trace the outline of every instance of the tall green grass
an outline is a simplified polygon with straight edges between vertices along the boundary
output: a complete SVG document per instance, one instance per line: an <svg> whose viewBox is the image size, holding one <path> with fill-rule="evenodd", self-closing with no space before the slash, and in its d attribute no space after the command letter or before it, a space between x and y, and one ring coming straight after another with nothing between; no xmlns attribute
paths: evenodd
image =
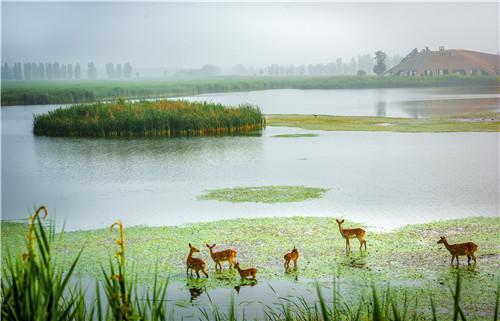
<svg viewBox="0 0 500 321"><path fill-rule="evenodd" d="M335 76L263 77L221 77L210 79L186 80L140 80L118 81L101 80L93 81L88 80L76 81L3 81L1 94L2 106L17 105L51 104L68 103L68 104L94 102L94 101L115 99L120 96L139 99L161 97L174 97L200 94L205 93L276 89L338 89L383 88L426 87L451 86L499 86L499 78L494 76L470 76L451 75L438 77L387 77L365 76Z"/></svg>
<svg viewBox="0 0 500 321"><path fill-rule="evenodd" d="M102 267L102 287L97 282L95 299L89 302L81 286L74 282L74 270L79 261L79 254L75 257L67 271L61 271L54 268L54 259L51 249L56 233L53 223L45 226L38 214L46 208L41 208L30 219L26 241L26 253L18 257L4 256L2 264L2 280L1 315L3 320L29 321L104 320L124 321L140 320L163 321L175 318L167 312L165 304L169 280L159 281L156 276L152 288L145 291L139 291L136 279L126 272L125 249L125 230L119 221L110 227L118 226L120 235L116 241L117 247L116 256L110 260L108 269ZM320 285L316 283L316 299L312 302L302 297L278 297L277 303L266 305L262 303L263 320L274 321L399 321L422 320L474 320L473 316L468 318L461 304L461 276L457 270L455 284L450 288L451 298L449 309L451 315L444 316L437 313L433 298L417 297L414 305L408 303L406 293L403 300L388 288L382 291L373 284L370 294L357 301L346 299L341 294L335 277L333 283L333 297L331 303L324 297ZM231 294L228 307L223 309L213 303L211 307L200 307L200 320L230 321L247 320L244 313ZM491 320L498 320L500 291L496 291L495 310ZM100 294L103 287L105 295Z"/></svg>
<svg viewBox="0 0 500 321"><path fill-rule="evenodd" d="M60 108L41 115L34 116L33 131L35 135L74 137L129 137L160 136L164 137L177 136L194 136L232 134L260 129L265 126L265 119L259 108L249 105L241 105L237 107L226 107L220 104L210 103L164 100L156 101L126 102L121 99L114 103L99 103L87 105L77 105L67 108Z"/></svg>

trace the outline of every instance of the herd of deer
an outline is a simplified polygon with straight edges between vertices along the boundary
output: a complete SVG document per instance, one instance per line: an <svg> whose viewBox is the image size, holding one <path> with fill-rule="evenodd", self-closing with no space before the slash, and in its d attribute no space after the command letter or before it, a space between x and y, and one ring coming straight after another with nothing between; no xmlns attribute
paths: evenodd
<svg viewBox="0 0 500 321"><path fill-rule="evenodd" d="M216 244L205 244L209 249L211 256L215 263L215 271L222 270L221 262L228 261L230 270L234 266L239 273L241 278L249 278L256 280L257 268L240 269L239 262L234 262L238 251L230 249L217 252L214 251ZM478 248L476 244L472 242L453 244L448 243L446 237L442 236L438 242L444 244L452 256L451 265L456 257L458 267L459 261L458 256L467 256L469 266L472 257L474 264L477 263L475 253ZM346 229L341 226L345 221L336 219L341 236L346 240L346 254L350 254L350 246L349 239L357 238L360 244L360 252L364 244L365 252L366 250L365 230L361 228ZM206 264L203 259L193 257L193 253L200 252L197 248L189 244L190 251L186 263L187 265L186 274L190 272L193 277L193 270L199 279L201 271L208 279L208 275L205 269ZM290 262L293 261L294 265L294 269L297 269L297 263L299 256L298 250L294 247L291 252L284 255L284 267L287 272L290 267Z"/></svg>

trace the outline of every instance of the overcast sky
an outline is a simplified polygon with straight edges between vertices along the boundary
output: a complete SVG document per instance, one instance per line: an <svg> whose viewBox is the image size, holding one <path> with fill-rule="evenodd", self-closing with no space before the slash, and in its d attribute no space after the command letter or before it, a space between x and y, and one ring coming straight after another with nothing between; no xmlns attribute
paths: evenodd
<svg viewBox="0 0 500 321"><path fill-rule="evenodd" d="M100 66L107 62L129 62L138 67L194 67L209 63L225 67L240 63L250 66L261 66L274 63L310 64L334 61L338 57L349 57L381 50L391 54L406 54L414 47L435 49L441 45L451 48L459 48L498 53L499 41L498 3L369 3L318 3L314 4L284 3L183 3L90 3L68 2L10 3L2 2L2 62L57 61L61 63L87 63L92 60Z"/></svg>

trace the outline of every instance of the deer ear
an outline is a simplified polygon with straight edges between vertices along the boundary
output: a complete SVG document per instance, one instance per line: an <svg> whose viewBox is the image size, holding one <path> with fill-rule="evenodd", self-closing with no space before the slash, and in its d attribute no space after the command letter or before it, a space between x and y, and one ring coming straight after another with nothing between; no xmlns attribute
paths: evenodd
<svg viewBox="0 0 500 321"><path fill-rule="evenodd" d="M189 242L189 247L192 248L191 242L190 244Z"/></svg>

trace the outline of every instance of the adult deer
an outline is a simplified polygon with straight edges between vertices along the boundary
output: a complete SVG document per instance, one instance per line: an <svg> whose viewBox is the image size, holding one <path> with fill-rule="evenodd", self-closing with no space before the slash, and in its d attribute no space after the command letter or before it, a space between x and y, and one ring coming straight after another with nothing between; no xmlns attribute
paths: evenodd
<svg viewBox="0 0 500 321"><path fill-rule="evenodd" d="M442 243L450 253L452 256L451 265L456 257L457 262L457 268L459 264L459 256L464 256L465 254L468 258L468 265L470 265L471 257L474 261L475 265L477 262L475 254L478 248L476 244L472 242L461 243L457 244L449 244L445 236L442 236L437 243L440 244Z"/></svg>
<svg viewBox="0 0 500 321"><path fill-rule="evenodd" d="M229 249L217 252L213 250L216 245L216 244L211 245L207 244L205 245L210 249L210 254L216 265L215 266L217 272L218 266L222 271L222 267L221 262L226 261L228 261L230 269L232 269L233 263L235 258L238 252L232 249Z"/></svg>
<svg viewBox="0 0 500 321"><path fill-rule="evenodd" d="M336 219L337 225L338 223L340 233L342 236L346 241L346 254L350 254L350 244L349 239L352 238L356 238L359 240L360 244L360 252L362 249L363 244L366 252L366 241L364 238L365 234L365 230L361 228L345 229L341 226L344 222L344 220L338 221L340 220Z"/></svg>
<svg viewBox="0 0 500 321"><path fill-rule="evenodd" d="M200 277L199 271L201 271L208 279L208 275L205 269L206 264L203 259L199 258L196 258L192 257L193 253L200 252L200 251L189 243L189 245L190 251L186 261L187 268L186 270L186 274L187 276L189 270L191 270L191 276L193 276L193 270L195 271L198 278Z"/></svg>

